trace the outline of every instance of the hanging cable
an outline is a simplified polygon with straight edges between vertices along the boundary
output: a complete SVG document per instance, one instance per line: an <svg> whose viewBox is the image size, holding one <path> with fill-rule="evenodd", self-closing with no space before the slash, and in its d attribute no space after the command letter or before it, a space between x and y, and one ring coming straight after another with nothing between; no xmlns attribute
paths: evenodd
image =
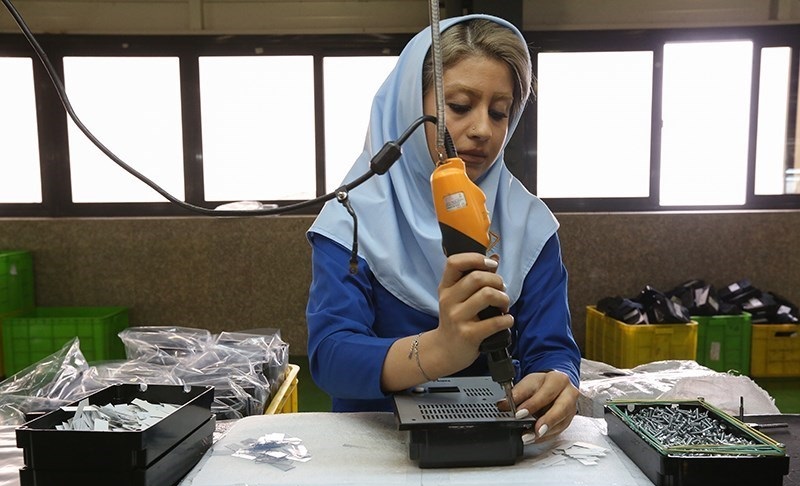
<svg viewBox="0 0 800 486"><path fill-rule="evenodd" d="M358 253L358 223L357 216L350 203L349 198L349 194L346 188L344 186L337 189L336 194L337 201L343 205L352 218L353 222L353 242L351 248L351 253L349 270L350 274L356 274L358 270L358 261L357 257Z"/></svg>

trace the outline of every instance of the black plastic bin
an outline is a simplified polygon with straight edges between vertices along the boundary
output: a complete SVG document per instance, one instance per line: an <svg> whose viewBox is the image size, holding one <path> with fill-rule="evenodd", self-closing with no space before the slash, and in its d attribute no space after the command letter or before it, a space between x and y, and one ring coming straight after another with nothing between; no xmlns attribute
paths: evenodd
<svg viewBox="0 0 800 486"><path fill-rule="evenodd" d="M22 448L25 466L20 470L21 486L79 485L168 486L176 483L196 464L211 445L216 421L210 410L214 389L208 386L118 384L110 386L87 397L91 405L119 404L130 403L135 397L153 403L166 403L181 406L173 412L146 429L139 431L85 431L59 430L54 427L71 418L75 412L59 409L28 422L16 430L17 447Z"/></svg>

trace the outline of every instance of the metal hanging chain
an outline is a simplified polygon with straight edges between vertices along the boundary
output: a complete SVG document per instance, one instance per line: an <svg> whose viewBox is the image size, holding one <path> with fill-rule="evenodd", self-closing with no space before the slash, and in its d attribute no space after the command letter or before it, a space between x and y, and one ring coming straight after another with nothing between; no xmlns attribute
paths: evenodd
<svg viewBox="0 0 800 486"><path fill-rule="evenodd" d="M438 153L440 163L444 161L445 157L445 134L446 130L443 85L443 74L442 57L440 41L440 21L439 0L429 0L429 18L431 30L432 44L433 75L434 81L434 92L436 105L437 129L436 149Z"/></svg>

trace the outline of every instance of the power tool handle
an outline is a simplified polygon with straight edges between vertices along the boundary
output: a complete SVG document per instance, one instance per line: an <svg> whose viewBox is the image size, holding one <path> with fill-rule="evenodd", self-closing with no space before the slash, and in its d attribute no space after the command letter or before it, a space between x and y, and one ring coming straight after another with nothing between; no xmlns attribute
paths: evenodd
<svg viewBox="0 0 800 486"><path fill-rule="evenodd" d="M454 254L470 252L485 254L487 250L483 245L460 232L444 224L440 224L440 228L442 233L442 244L445 255L449 256ZM502 315L502 311L494 306L490 306L479 312L478 315L481 320Z"/></svg>

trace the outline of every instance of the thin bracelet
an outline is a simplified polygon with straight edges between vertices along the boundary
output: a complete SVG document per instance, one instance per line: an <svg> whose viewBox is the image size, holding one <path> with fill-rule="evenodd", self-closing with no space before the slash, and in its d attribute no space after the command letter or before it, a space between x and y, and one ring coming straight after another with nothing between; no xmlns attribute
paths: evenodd
<svg viewBox="0 0 800 486"><path fill-rule="evenodd" d="M408 356L408 360L415 356L416 363L420 371L424 378L428 381L434 381L426 373L422 367L420 360L419 353L419 340L422 334L423 333L419 333L414 339Z"/></svg>

